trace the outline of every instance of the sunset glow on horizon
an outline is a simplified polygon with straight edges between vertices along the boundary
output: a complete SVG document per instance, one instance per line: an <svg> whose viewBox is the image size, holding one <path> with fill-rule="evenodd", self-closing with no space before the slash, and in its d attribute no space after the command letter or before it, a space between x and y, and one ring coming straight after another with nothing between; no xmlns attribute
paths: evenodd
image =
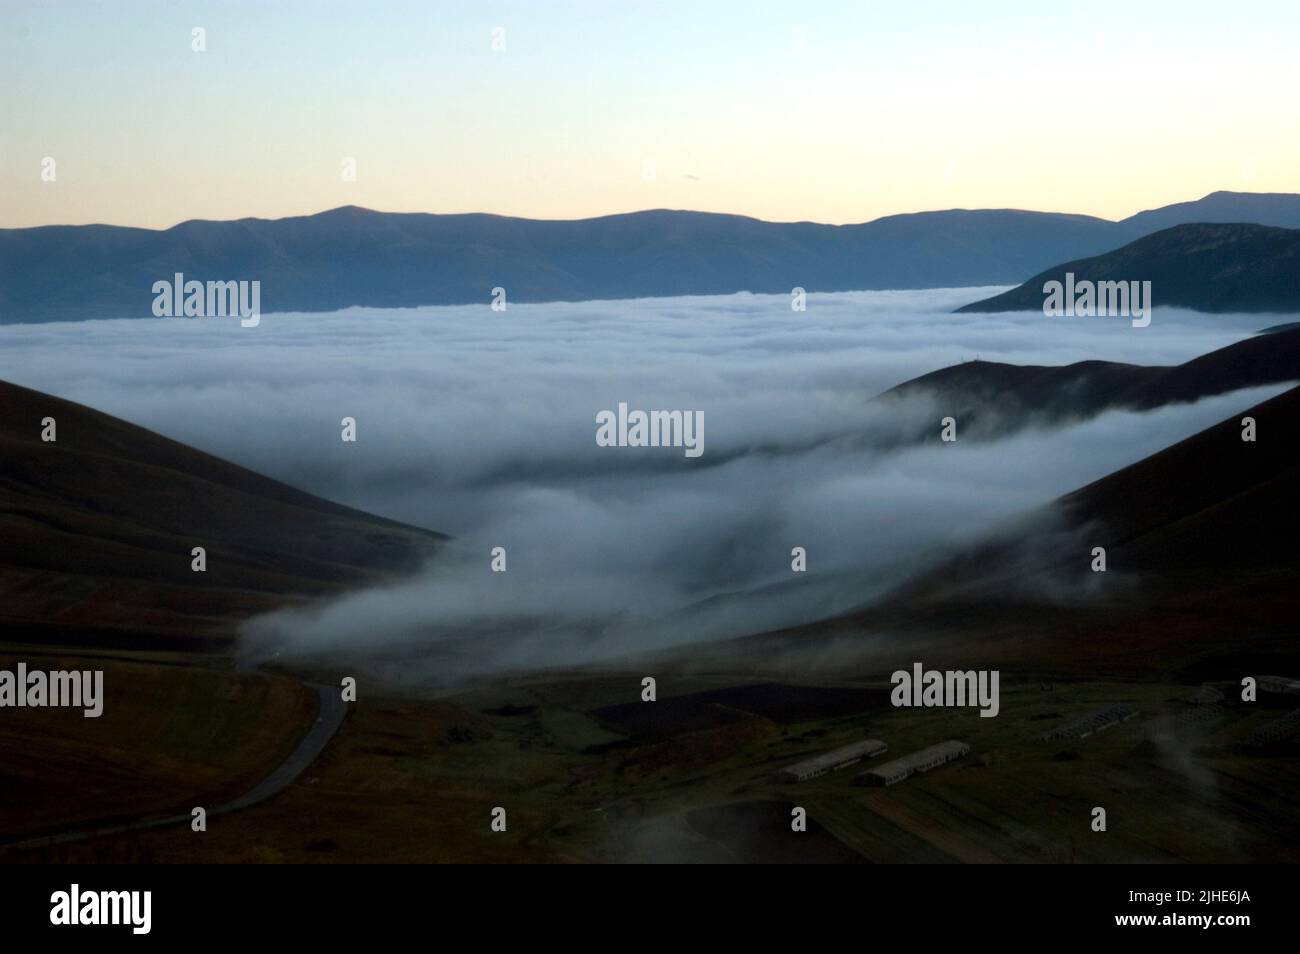
<svg viewBox="0 0 1300 954"><path fill-rule="evenodd" d="M880 5L836 2L797 10L775 3L666 3L652 17L598 3L358 4L162 3L6 4L0 14L0 78L6 90L0 141L0 228L100 222L162 229L188 219L279 218L352 204L392 212L483 212L566 220L660 207L732 213L779 221L860 222L895 213L950 208L1023 208L1116 218L1216 191L1300 192L1300 8L1286 2L1243 4L1225 24L1218 4L1057 4L1047 11L1028 3ZM46 159L56 162L56 180L41 178ZM195 29L203 30L204 50L193 49Z"/></svg>

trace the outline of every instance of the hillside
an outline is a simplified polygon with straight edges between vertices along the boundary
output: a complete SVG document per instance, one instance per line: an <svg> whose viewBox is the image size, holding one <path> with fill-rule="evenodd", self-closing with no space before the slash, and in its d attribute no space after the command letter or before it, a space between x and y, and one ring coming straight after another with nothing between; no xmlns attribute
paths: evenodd
<svg viewBox="0 0 1300 954"><path fill-rule="evenodd" d="M1013 290L958 308L958 313L1042 310L1045 301L1044 284L1051 281L1065 282L1066 273L1073 273L1075 286L1082 281L1151 281L1152 301L1158 306L1179 306L1206 312L1300 312L1300 230L1243 224L1188 224L1166 229L1102 255L1066 262L1043 271Z"/></svg>
<svg viewBox="0 0 1300 954"><path fill-rule="evenodd" d="M901 384L879 396L881 401L931 398L957 419L964 437L995 437L1027 427L1087 418L1111 409L1144 410L1262 385L1300 381L1300 327L1250 337L1176 366L1145 366L1090 360L1063 366L1026 366L984 361L972 361L944 368Z"/></svg>
<svg viewBox="0 0 1300 954"><path fill-rule="evenodd" d="M92 409L0 381L0 534L7 544L0 553L0 621L9 640L194 647L226 640L239 620L260 611L415 570L444 537L326 501ZM198 545L206 548L207 572L191 571L191 550ZM57 442L41 441L42 418L57 421Z"/></svg>
<svg viewBox="0 0 1300 954"><path fill-rule="evenodd" d="M737 652L788 660L837 658L837 672L893 668L900 658L1033 667L1064 673L1086 671L1095 679L1103 673L1175 673L1181 678L1226 678L1246 665L1286 671L1300 667L1293 629L1300 612L1300 521L1294 502L1300 490L1300 460L1294 449L1300 437L1300 390L1299 386L1076 491L977 545L946 559L873 604L834 619L739 640L707 662L713 663ZM1091 571L1091 547L1099 545L1107 549L1108 570L1102 574ZM1256 443L1242 442L1240 419L1252 415L1259 429Z"/></svg>
<svg viewBox="0 0 1300 954"><path fill-rule="evenodd" d="M1292 229L1300 228L1300 195L1281 193L1244 193L1225 191L1217 191L1198 200L1183 202L1141 212L1122 220L1121 224L1131 227L1140 236L1175 226L1190 223L1248 223Z"/></svg>

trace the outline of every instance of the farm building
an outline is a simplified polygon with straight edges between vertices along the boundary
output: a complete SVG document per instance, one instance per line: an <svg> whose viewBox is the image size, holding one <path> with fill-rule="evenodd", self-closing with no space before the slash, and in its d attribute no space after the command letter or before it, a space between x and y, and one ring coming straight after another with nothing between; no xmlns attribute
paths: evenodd
<svg viewBox="0 0 1300 954"><path fill-rule="evenodd" d="M868 739L841 747L784 768L777 774L781 780L789 780L804 781L882 753L887 750L886 744L880 740Z"/></svg>
<svg viewBox="0 0 1300 954"><path fill-rule="evenodd" d="M901 781L915 773L922 773L964 756L970 752L970 745L956 740L948 740L891 761L860 774L854 780L855 784L888 786Z"/></svg>
<svg viewBox="0 0 1300 954"><path fill-rule="evenodd" d="M1057 727L1042 734L1040 740L1049 741L1073 738L1083 738L1126 721L1136 716L1136 711L1124 705L1114 705Z"/></svg>
<svg viewBox="0 0 1300 954"><path fill-rule="evenodd" d="M1300 680L1292 679L1287 677L1264 675L1260 675L1257 680L1258 688L1264 692L1288 695L1300 695Z"/></svg>

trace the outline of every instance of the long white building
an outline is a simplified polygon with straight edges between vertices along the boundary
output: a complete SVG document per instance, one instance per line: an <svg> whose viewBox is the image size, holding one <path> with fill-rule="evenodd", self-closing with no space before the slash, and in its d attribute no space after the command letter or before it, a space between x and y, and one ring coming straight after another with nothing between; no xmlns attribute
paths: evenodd
<svg viewBox="0 0 1300 954"><path fill-rule="evenodd" d="M1300 680L1274 675L1262 675L1257 678L1257 683L1260 690L1267 692L1288 695L1300 695Z"/></svg>
<svg viewBox="0 0 1300 954"><path fill-rule="evenodd" d="M1139 713L1125 705L1117 704L1066 723L1040 735L1041 741L1051 741L1075 738L1084 738L1134 718Z"/></svg>
<svg viewBox="0 0 1300 954"><path fill-rule="evenodd" d="M843 746L784 768L777 774L782 780L804 781L853 764L863 759L879 755L887 750L886 743L875 739L869 739Z"/></svg>
<svg viewBox="0 0 1300 954"><path fill-rule="evenodd" d="M970 751L970 745L957 740L948 740L891 761L859 774L854 780L854 784L887 786L899 782L916 773L922 773L967 755Z"/></svg>

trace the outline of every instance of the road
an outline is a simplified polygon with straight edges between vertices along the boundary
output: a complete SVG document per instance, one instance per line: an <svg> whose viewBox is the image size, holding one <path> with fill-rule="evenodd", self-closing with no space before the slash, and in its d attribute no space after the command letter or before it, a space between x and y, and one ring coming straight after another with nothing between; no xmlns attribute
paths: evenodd
<svg viewBox="0 0 1300 954"><path fill-rule="evenodd" d="M250 807L272 797L285 789L303 773L320 754L341 726L347 710L338 687L306 683L308 687L316 690L319 698L319 709L316 720L291 754L270 774L245 794L231 801L209 809L207 813L208 818ZM104 836L191 823L192 816L189 812L168 817L124 823L76 832L28 839L0 846L0 852L55 846Z"/></svg>

